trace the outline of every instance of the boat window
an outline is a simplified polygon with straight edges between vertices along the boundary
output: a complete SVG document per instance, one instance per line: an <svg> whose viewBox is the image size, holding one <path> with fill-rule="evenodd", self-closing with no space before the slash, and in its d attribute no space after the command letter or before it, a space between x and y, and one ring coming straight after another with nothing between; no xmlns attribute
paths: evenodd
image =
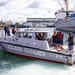
<svg viewBox="0 0 75 75"><path fill-rule="evenodd" d="M19 33L19 37L23 36L22 35L22 33Z"/></svg>
<svg viewBox="0 0 75 75"><path fill-rule="evenodd" d="M32 38L32 33L23 33L23 38Z"/></svg>
<svg viewBox="0 0 75 75"><path fill-rule="evenodd" d="M28 36L28 34L27 33L23 33L23 38L27 38Z"/></svg>
<svg viewBox="0 0 75 75"><path fill-rule="evenodd" d="M36 33L36 39L41 40L43 40L43 34L41 33Z"/></svg>
<svg viewBox="0 0 75 75"><path fill-rule="evenodd" d="M46 40L47 36L47 34L45 33L36 33L36 39L41 40Z"/></svg>
<svg viewBox="0 0 75 75"><path fill-rule="evenodd" d="M32 33L28 33L28 38L32 38Z"/></svg>
<svg viewBox="0 0 75 75"><path fill-rule="evenodd" d="M21 37L22 35L22 33L18 32L20 33L15 33L15 35L13 36L17 37Z"/></svg>

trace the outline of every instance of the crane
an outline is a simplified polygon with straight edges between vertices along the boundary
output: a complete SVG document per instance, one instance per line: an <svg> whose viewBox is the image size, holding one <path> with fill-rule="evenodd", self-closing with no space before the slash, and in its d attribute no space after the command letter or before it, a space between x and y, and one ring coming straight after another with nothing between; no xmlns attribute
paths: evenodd
<svg viewBox="0 0 75 75"><path fill-rule="evenodd" d="M65 1L66 9L66 17L70 16L69 15L69 11L68 13L69 9L69 5L68 0L63 0ZM60 1L58 0L59 3L63 9L64 9Z"/></svg>
<svg viewBox="0 0 75 75"><path fill-rule="evenodd" d="M62 8L63 10L64 8L60 1L58 0L58 2Z"/></svg>

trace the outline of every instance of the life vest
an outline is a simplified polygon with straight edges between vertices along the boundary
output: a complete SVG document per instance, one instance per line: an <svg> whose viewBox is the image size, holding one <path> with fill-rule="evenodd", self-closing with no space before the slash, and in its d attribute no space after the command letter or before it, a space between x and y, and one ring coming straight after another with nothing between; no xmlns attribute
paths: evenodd
<svg viewBox="0 0 75 75"><path fill-rule="evenodd" d="M15 33L16 31L14 27L12 30L12 33Z"/></svg>
<svg viewBox="0 0 75 75"><path fill-rule="evenodd" d="M42 36L38 36L38 39L41 40L42 40Z"/></svg>
<svg viewBox="0 0 75 75"><path fill-rule="evenodd" d="M62 33L58 33L57 38L59 39L63 38L63 34Z"/></svg>
<svg viewBox="0 0 75 75"><path fill-rule="evenodd" d="M57 34L53 34L53 36L57 36Z"/></svg>
<svg viewBox="0 0 75 75"><path fill-rule="evenodd" d="M12 32L16 32L15 27L14 29L13 27Z"/></svg>
<svg viewBox="0 0 75 75"><path fill-rule="evenodd" d="M57 34L53 34L52 38L55 40L57 39Z"/></svg>

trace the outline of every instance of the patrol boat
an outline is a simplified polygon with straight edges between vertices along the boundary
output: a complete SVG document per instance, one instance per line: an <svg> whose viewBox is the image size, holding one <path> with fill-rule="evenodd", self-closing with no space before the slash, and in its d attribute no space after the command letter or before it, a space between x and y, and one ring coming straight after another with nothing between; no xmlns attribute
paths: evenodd
<svg viewBox="0 0 75 75"><path fill-rule="evenodd" d="M31 29L33 30L28 30L18 31L12 36L0 37L0 50L3 50L10 53L23 56L28 57L34 58L38 59L45 60L58 63L70 65L74 65L75 63L75 53L70 53L67 51L68 50L60 47L55 48L53 45L53 43L52 38L48 37L48 33L49 35L50 31L43 31L36 29ZM38 39L38 37L39 33L42 37L42 39Z"/></svg>

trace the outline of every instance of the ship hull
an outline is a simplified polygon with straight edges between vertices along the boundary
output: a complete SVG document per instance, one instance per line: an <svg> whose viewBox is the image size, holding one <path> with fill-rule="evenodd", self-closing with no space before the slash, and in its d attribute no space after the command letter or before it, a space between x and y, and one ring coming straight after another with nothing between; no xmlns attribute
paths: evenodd
<svg viewBox="0 0 75 75"><path fill-rule="evenodd" d="M55 23L56 30L57 29L66 31L70 31L75 32L75 18L71 19L68 20Z"/></svg>
<svg viewBox="0 0 75 75"><path fill-rule="evenodd" d="M72 65L75 63L75 55L71 56L73 55L68 55L56 52L45 50L38 49L24 46L19 45L15 44L8 43L4 42L0 42L1 46L0 44L1 48L0 46L1 50L3 50L7 52L18 55L26 57L39 59L49 61L63 64Z"/></svg>

